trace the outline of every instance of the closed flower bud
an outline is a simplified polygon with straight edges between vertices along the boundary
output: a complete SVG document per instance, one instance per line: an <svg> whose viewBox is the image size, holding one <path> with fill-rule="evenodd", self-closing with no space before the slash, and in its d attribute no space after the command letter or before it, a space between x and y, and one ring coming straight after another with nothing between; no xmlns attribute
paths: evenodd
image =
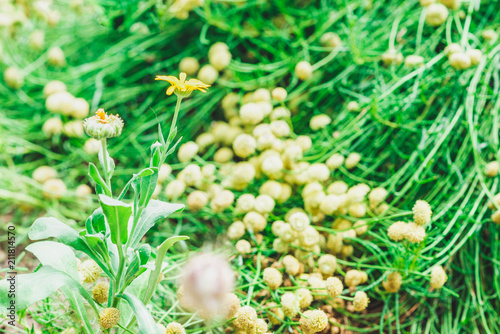
<svg viewBox="0 0 500 334"><path fill-rule="evenodd" d="M158 182L162 183L166 181L171 174L172 170L171 166L167 164L162 164L158 172Z"/></svg>
<svg viewBox="0 0 500 334"><path fill-rule="evenodd" d="M285 315L290 318L292 318L296 316L298 312L297 305L298 307L297 302L295 294L291 292L287 292L281 296L281 306Z"/></svg>
<svg viewBox="0 0 500 334"><path fill-rule="evenodd" d="M394 222L389 228L387 233L389 238L394 241L400 241L406 238L408 228L408 224L404 222Z"/></svg>
<svg viewBox="0 0 500 334"><path fill-rule="evenodd" d="M448 278L442 266L438 265L432 268L431 273L431 277L430 281L431 287L435 289L439 289L443 287Z"/></svg>
<svg viewBox="0 0 500 334"><path fill-rule="evenodd" d="M356 112L360 110L360 107L357 101L350 101L347 105L346 107L348 111L352 112Z"/></svg>
<svg viewBox="0 0 500 334"><path fill-rule="evenodd" d="M379 187L372 189L368 196L369 202L371 208L375 208L379 206L385 199L387 197L388 193L386 189L382 187Z"/></svg>
<svg viewBox="0 0 500 334"><path fill-rule="evenodd" d="M168 324L165 331L165 334L186 334L186 332L183 326L179 323L175 322L172 322Z"/></svg>
<svg viewBox="0 0 500 334"><path fill-rule="evenodd" d="M211 85L218 79L219 75L218 71L211 65L205 65L199 70L198 75L198 79L203 82L209 85Z"/></svg>
<svg viewBox="0 0 500 334"><path fill-rule="evenodd" d="M310 63L305 61L301 61L296 65L295 69L295 73L300 80L307 80L311 78L313 73L313 71L312 67Z"/></svg>
<svg viewBox="0 0 500 334"><path fill-rule="evenodd" d="M85 184L81 184L76 188L75 192L77 196L77 197L82 198L84 199L89 197L92 193L92 189L87 185Z"/></svg>
<svg viewBox="0 0 500 334"><path fill-rule="evenodd" d="M7 86L13 89L19 89L23 87L24 85L24 77L17 67L10 67L5 70L4 75L4 80Z"/></svg>
<svg viewBox="0 0 500 334"><path fill-rule="evenodd" d="M40 166L33 171L32 177L34 180L40 183L45 183L47 180L52 179L57 177L57 171L53 168L49 166Z"/></svg>
<svg viewBox="0 0 500 334"><path fill-rule="evenodd" d="M296 144L300 146L302 149L304 153L312 147L312 141L310 137L303 135L299 136L295 139Z"/></svg>
<svg viewBox="0 0 500 334"><path fill-rule="evenodd" d="M193 141L189 141L180 146L178 153L178 155L179 161L185 163L191 161L197 154L199 149L198 145L194 142Z"/></svg>
<svg viewBox="0 0 500 334"><path fill-rule="evenodd" d="M216 70L221 71L225 69L229 64L231 60L232 56L230 52L225 50L220 50L216 52L215 53L209 54L209 62Z"/></svg>
<svg viewBox="0 0 500 334"><path fill-rule="evenodd" d="M225 313L224 315L226 319L231 319L235 317L238 311L241 307L239 298L233 293L228 293L226 296L224 304L225 304Z"/></svg>
<svg viewBox="0 0 500 334"><path fill-rule="evenodd" d="M272 302L269 303L265 305L268 307L273 306L275 307L270 308L266 308L267 316L272 325L280 325L282 322L284 318L284 314L282 310L276 303Z"/></svg>
<svg viewBox="0 0 500 334"><path fill-rule="evenodd" d="M71 121L64 124L63 129L63 133L67 136L73 138L79 138L83 137L84 133L84 126L82 122L80 121Z"/></svg>
<svg viewBox="0 0 500 334"><path fill-rule="evenodd" d="M240 109L239 114L241 119L244 124L251 124L255 125L259 123L263 120L264 116L263 110L262 109L258 104L250 102L250 103L243 104Z"/></svg>
<svg viewBox="0 0 500 334"><path fill-rule="evenodd" d="M48 63L53 66L58 67L62 67L66 66L66 59L63 50L59 47L51 47L48 51Z"/></svg>
<svg viewBox="0 0 500 334"><path fill-rule="evenodd" d="M330 176L330 171L327 165L322 163L315 163L310 165L307 172L309 178L309 182L317 181L322 182L327 181Z"/></svg>
<svg viewBox="0 0 500 334"><path fill-rule="evenodd" d="M425 19L426 23L430 25L431 26L436 27L444 23L446 20L448 16L448 10L443 4L439 3L433 3L433 4L428 5Z"/></svg>
<svg viewBox="0 0 500 334"><path fill-rule="evenodd" d="M262 160L261 169L262 173L263 173L267 176L272 179L277 179L281 177L282 175L282 171L284 167L283 161L279 155L269 155Z"/></svg>
<svg viewBox="0 0 500 334"><path fill-rule="evenodd" d="M166 197L170 200L175 200L181 197L186 189L186 185L183 181L179 180L174 180L168 184L165 189L165 193Z"/></svg>
<svg viewBox="0 0 500 334"><path fill-rule="evenodd" d="M251 245L247 240L241 239L236 243L235 248L238 253L242 255L245 255L251 253Z"/></svg>
<svg viewBox="0 0 500 334"><path fill-rule="evenodd" d="M334 272L336 268L337 264L336 257L330 254L326 254L321 256L318 260L318 266L320 270L321 273L326 276L331 276Z"/></svg>
<svg viewBox="0 0 500 334"><path fill-rule="evenodd" d="M410 67L414 67L423 65L424 61L424 59L422 56L416 55L410 55L406 57L405 58L404 62L406 66Z"/></svg>
<svg viewBox="0 0 500 334"><path fill-rule="evenodd" d="M334 48L340 46L342 43L340 38L336 33L330 32L325 32L320 38L320 44L325 45L323 46Z"/></svg>
<svg viewBox="0 0 500 334"><path fill-rule="evenodd" d="M88 135L93 138L99 140L107 138L111 138L119 136L121 134L124 124L120 117L117 115L109 115L102 109L98 109L95 115L86 119L83 124L84 129L87 134Z"/></svg>
<svg viewBox="0 0 500 334"><path fill-rule="evenodd" d="M426 201L422 200L417 200L412 210L413 211L414 223L418 225L425 225L431 222L432 211L430 206Z"/></svg>
<svg viewBox="0 0 500 334"><path fill-rule="evenodd" d="M352 203L348 208L348 212L350 216L357 218L361 218L365 216L366 214L366 209L364 204L362 203Z"/></svg>
<svg viewBox="0 0 500 334"><path fill-rule="evenodd" d="M355 287L366 282L368 278L366 272L355 270L350 270L346 273L345 280L344 278L345 284L349 287Z"/></svg>
<svg viewBox="0 0 500 334"><path fill-rule="evenodd" d="M308 216L304 213L302 212L294 212L289 218L289 223L292 228L296 231L301 232L299 231L304 231L310 224L310 220Z"/></svg>
<svg viewBox="0 0 500 334"><path fill-rule="evenodd" d="M370 302L368 297L365 292L361 291L357 291L354 297L353 306L355 311L359 312L365 310Z"/></svg>
<svg viewBox="0 0 500 334"><path fill-rule="evenodd" d="M482 32L482 36L485 40L490 41L495 41L497 38L498 40L498 34L492 29L487 29Z"/></svg>
<svg viewBox="0 0 500 334"><path fill-rule="evenodd" d="M333 194L330 194L325 196L321 202L320 207L321 212L325 214L326 215L333 215L338 209L342 202L338 196Z"/></svg>
<svg viewBox="0 0 500 334"><path fill-rule="evenodd" d="M407 226L406 234L405 238L409 241L413 243L417 243L422 242L425 238L426 234L425 229L424 227L415 223L408 223Z"/></svg>
<svg viewBox="0 0 500 334"><path fill-rule="evenodd" d="M242 221L238 221L233 223L229 226L227 234L229 238L233 240L240 239L245 233L245 226Z"/></svg>
<svg viewBox="0 0 500 334"><path fill-rule="evenodd" d="M330 194L340 195L345 194L348 190L348 186L345 182L341 181L335 181L329 185L327 189L327 193Z"/></svg>
<svg viewBox="0 0 500 334"><path fill-rule="evenodd" d="M43 31L39 30L35 30L30 34L29 39L29 46L33 49L39 51L43 49L44 48L45 40L45 35Z"/></svg>
<svg viewBox="0 0 500 334"><path fill-rule="evenodd" d="M97 303L102 304L108 301L109 289L109 284L106 282L98 282L94 287L92 291L93 298Z"/></svg>
<svg viewBox="0 0 500 334"><path fill-rule="evenodd" d="M209 199L207 194L203 191L196 190L189 194L187 198L187 204L189 209L193 211L199 211L199 210L207 205Z"/></svg>
<svg viewBox="0 0 500 334"><path fill-rule="evenodd" d="M257 318L257 314L254 308L250 306L244 306L239 309L236 314L236 318L233 323L236 328L244 332L250 333L253 332L256 326Z"/></svg>
<svg viewBox="0 0 500 334"><path fill-rule="evenodd" d="M190 76L194 76L198 71L200 66L199 67L199 63L197 59L193 57L186 57L181 60L181 61L179 65L179 71L185 73Z"/></svg>
<svg viewBox="0 0 500 334"><path fill-rule="evenodd" d="M120 320L121 315L119 310L115 308L105 308L100 312L99 317L99 323L102 329L108 329L112 328L117 325Z"/></svg>
<svg viewBox="0 0 500 334"><path fill-rule="evenodd" d="M318 114L320 115L313 116L310 121L309 125L312 130L315 131L322 129L329 125L331 123L331 119L328 115L324 114Z"/></svg>
<svg viewBox="0 0 500 334"><path fill-rule="evenodd" d="M214 144L215 140L214 134L207 132L205 133L203 133L197 137L196 142L196 143L198 146L200 151L204 151L209 147Z"/></svg>
<svg viewBox="0 0 500 334"><path fill-rule="evenodd" d="M382 283L385 290L390 293L395 293L399 291L402 283L402 277L400 273L396 271L395 272L389 273L386 278Z"/></svg>
<svg viewBox="0 0 500 334"><path fill-rule="evenodd" d="M352 169L356 167L360 161L361 159L361 155L358 153L352 152L354 153L349 154L347 158L345 160L345 167L348 169Z"/></svg>
<svg viewBox="0 0 500 334"><path fill-rule="evenodd" d="M285 88L279 87L275 87L277 88L273 89L271 94L273 99L279 102L284 102L287 96L287 92Z"/></svg>
<svg viewBox="0 0 500 334"><path fill-rule="evenodd" d="M321 332L327 327L328 323L328 318L325 313L321 310L308 310L303 313L303 315L300 320L301 330L306 334L311 334Z"/></svg>
<svg viewBox="0 0 500 334"><path fill-rule="evenodd" d="M233 148L234 152L237 156L242 158L246 158L253 154L255 152L257 145L255 138L250 135L246 134L239 134L235 139L233 143Z"/></svg>
<svg viewBox="0 0 500 334"><path fill-rule="evenodd" d="M482 54L481 50L477 49L469 49L471 50L467 50L466 53L469 57L471 61L471 65L474 66L478 65L481 60L482 56Z"/></svg>
<svg viewBox="0 0 500 334"><path fill-rule="evenodd" d="M295 294L300 308L302 309L306 308L310 306L313 300L313 297L310 290L305 288L301 288L297 290L296 290Z"/></svg>
<svg viewBox="0 0 500 334"><path fill-rule="evenodd" d="M458 52L450 55L449 58L450 65L454 68L458 70L463 70L468 69L471 65L471 60L469 56L466 53L462 52Z"/></svg>
<svg viewBox="0 0 500 334"><path fill-rule="evenodd" d="M500 167L500 164L496 161L491 161L485 165L484 170L485 175L489 177L494 177L498 175Z"/></svg>
<svg viewBox="0 0 500 334"><path fill-rule="evenodd" d="M255 206L256 199L254 195L250 194L242 194L238 199L236 203L236 211L239 213L246 213L250 211L254 210Z"/></svg>
<svg viewBox="0 0 500 334"><path fill-rule="evenodd" d="M228 190L223 190L215 195L212 199L210 205L211 208L216 212L221 212L233 204L234 200L234 193Z"/></svg>
<svg viewBox="0 0 500 334"><path fill-rule="evenodd" d="M75 98L73 101L72 110L71 108L70 114L72 117L81 119L87 117L89 113L90 107L89 103L84 99L82 98Z"/></svg>
<svg viewBox="0 0 500 334"><path fill-rule="evenodd" d="M216 151L216 152L214 155L214 161L220 163L226 163L230 161L233 157L233 152L230 148L224 147L223 147Z"/></svg>
<svg viewBox="0 0 500 334"><path fill-rule="evenodd" d="M341 295L343 290L343 285L340 279L336 277L329 277L326 281L326 289L329 296L335 298Z"/></svg>
<svg viewBox="0 0 500 334"><path fill-rule="evenodd" d="M93 260L88 260L81 262L78 266L78 271L80 278L81 281L85 283L94 283L100 276L102 272L102 270L97 263Z"/></svg>
<svg viewBox="0 0 500 334"><path fill-rule="evenodd" d="M399 52L395 50L387 50L381 57L384 64L384 65L388 66L393 64L398 65L402 63L403 61L403 55Z"/></svg>
<svg viewBox="0 0 500 334"><path fill-rule="evenodd" d="M276 181L270 180L265 182L264 182L259 189L259 193L262 194L266 194L272 197L273 199L278 200L280 197L283 190L283 189L282 185L278 182Z"/></svg>
<svg viewBox="0 0 500 334"><path fill-rule="evenodd" d="M62 114L64 115L68 115L72 112L74 100L75 100L74 96L68 92L64 90L52 93L47 97L45 102L45 106L48 111L54 113Z"/></svg>
<svg viewBox="0 0 500 334"><path fill-rule="evenodd" d="M273 198L268 195L263 194L265 195L260 195L256 197L255 204L255 210L261 214L270 213L272 212L275 206L275 202Z"/></svg>
<svg viewBox="0 0 500 334"><path fill-rule="evenodd" d="M280 273L277 269L270 267L264 269L263 274L263 278L264 282L268 285L271 290L275 290L281 285L283 281L281 271Z"/></svg>
<svg viewBox="0 0 500 334"><path fill-rule="evenodd" d="M101 148L101 143L100 141L93 138L88 138L90 139L87 139L83 147L83 149L87 154L92 155L98 154Z"/></svg>
<svg viewBox="0 0 500 334"><path fill-rule="evenodd" d="M62 82L57 80L54 80L49 82L44 86L43 93L44 97L46 98L55 93L62 92L67 90L67 86Z"/></svg>
<svg viewBox="0 0 500 334"><path fill-rule="evenodd" d="M359 236L367 232L368 228L368 223L364 220L357 220L352 226L354 229L356 233L356 236Z"/></svg>
<svg viewBox="0 0 500 334"><path fill-rule="evenodd" d="M201 173L201 169L198 165L194 164L189 164L178 174L177 178L182 181L188 186L193 186L197 184L201 181L202 176Z"/></svg>
<svg viewBox="0 0 500 334"><path fill-rule="evenodd" d="M59 199L63 197L67 190L65 183L60 179L49 179L43 183L43 193L45 197L50 198Z"/></svg>
<svg viewBox="0 0 500 334"><path fill-rule="evenodd" d="M290 255L286 255L283 259L282 262L285 268L286 273L292 276L296 276L300 271L300 263L294 256Z"/></svg>
<svg viewBox="0 0 500 334"><path fill-rule="evenodd" d="M250 211L252 212L249 212L244 216L243 221L248 230L253 231L253 233L257 233L263 231L265 228L267 224L265 217L258 213L254 211Z"/></svg>
<svg viewBox="0 0 500 334"><path fill-rule="evenodd" d="M288 243L279 238L275 238L273 242L273 250L277 252L278 253L287 253L289 249Z"/></svg>

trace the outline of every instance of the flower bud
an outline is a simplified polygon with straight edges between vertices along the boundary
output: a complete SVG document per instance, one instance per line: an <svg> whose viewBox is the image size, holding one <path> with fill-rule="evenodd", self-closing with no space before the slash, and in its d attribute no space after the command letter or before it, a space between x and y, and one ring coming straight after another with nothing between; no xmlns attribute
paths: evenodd
<svg viewBox="0 0 500 334"><path fill-rule="evenodd" d="M399 291L402 283L402 277L400 273L396 271L395 272L389 273L386 278L382 283L385 290L390 293L395 293Z"/></svg>
<svg viewBox="0 0 500 334"><path fill-rule="evenodd" d="M296 276L300 271L300 263L294 256L290 255L286 255L283 259L282 262L284 266L287 273L288 274L292 276Z"/></svg>
<svg viewBox="0 0 500 334"><path fill-rule="evenodd" d="M75 118L81 119L87 117L89 113L90 109L90 105L89 104L85 99L81 98L75 98L74 100L73 98L73 103L72 107L70 111L70 115Z"/></svg>
<svg viewBox="0 0 500 334"><path fill-rule="evenodd" d="M246 134L241 134L236 137L236 138L233 143L233 148L234 152L237 156L242 158L246 158L255 153L256 148L257 144L255 138L250 135Z"/></svg>
<svg viewBox="0 0 500 334"><path fill-rule="evenodd" d="M191 161L197 154L199 149L198 145L194 142L192 140L181 145L178 152L178 158L180 162L185 163Z"/></svg>
<svg viewBox="0 0 500 334"><path fill-rule="evenodd" d="M415 224L420 225L425 225L431 222L432 211L430 206L426 201L422 200L417 200L415 204L412 209L413 213L414 221Z"/></svg>
<svg viewBox="0 0 500 334"><path fill-rule="evenodd" d="M39 51L43 49L44 47L45 39L45 35L43 31L39 30L35 30L30 34L29 39L29 46L33 49Z"/></svg>
<svg viewBox="0 0 500 334"><path fill-rule="evenodd" d="M45 197L50 198L59 199L63 197L67 190L65 183L60 179L49 179L43 183L43 193Z"/></svg>
<svg viewBox="0 0 500 334"><path fill-rule="evenodd" d="M241 239L236 243L235 248L238 253L242 255L250 254L251 252L251 245L247 240Z"/></svg>
<svg viewBox="0 0 500 334"><path fill-rule="evenodd" d="M422 56L416 55L410 55L406 57L405 58L404 62L406 66L411 67L415 67L423 65L424 61L424 59Z"/></svg>
<svg viewBox="0 0 500 334"><path fill-rule="evenodd" d="M120 135L122 131L124 124L121 118L117 115L109 115L102 109L98 109L95 115L86 119L85 120L83 126L86 133L91 137L98 140L116 137Z"/></svg>
<svg viewBox="0 0 500 334"><path fill-rule="evenodd" d="M365 310L370 302L368 297L365 292L361 291L357 291L354 297L353 306L354 306L354 310L358 312Z"/></svg>
<svg viewBox="0 0 500 334"><path fill-rule="evenodd" d="M319 310L308 310L304 312L300 320L301 330L306 334L311 334L321 332L327 327L328 323L328 318L323 311L318 309Z"/></svg>
<svg viewBox="0 0 500 334"><path fill-rule="evenodd" d="M198 79L203 82L209 85L211 85L218 79L219 75L218 71L212 66L210 65L205 65L199 70L198 75Z"/></svg>
<svg viewBox="0 0 500 334"><path fill-rule="evenodd" d="M466 53L462 52L457 52L450 55L449 58L450 65L454 68L458 70L463 70L468 69L471 65L471 60L469 56Z"/></svg>
<svg viewBox="0 0 500 334"><path fill-rule="evenodd" d="M179 70L180 72L184 72L188 75L190 76L194 76L198 71L200 66L198 61L196 58L192 57L186 57L181 60L181 61L179 65Z"/></svg>
<svg viewBox="0 0 500 334"><path fill-rule="evenodd" d="M355 168L360 161L361 159L361 155L358 153L354 152L350 154L349 155L345 160L345 166L347 169L351 169Z"/></svg>
<svg viewBox="0 0 500 334"><path fill-rule="evenodd" d="M94 299L97 303L102 304L108 301L109 289L109 284L106 282L98 282L94 287L92 291L92 294Z"/></svg>
<svg viewBox="0 0 500 334"><path fill-rule="evenodd" d="M439 289L443 287L448 278L442 266L438 265L432 268L431 273L431 277L430 281L431 287L435 289Z"/></svg>
<svg viewBox="0 0 500 334"><path fill-rule="evenodd" d="M186 334L186 332L184 328L180 323L176 322L172 322L168 324L165 331L165 334Z"/></svg>
<svg viewBox="0 0 500 334"><path fill-rule="evenodd" d="M313 116L310 121L309 125L312 130L315 131L322 129L326 127L331 123L331 119L328 115L324 114L318 114L320 115Z"/></svg>
<svg viewBox="0 0 500 334"><path fill-rule="evenodd" d="M102 270L97 263L93 260L88 260L81 262L78 266L78 271L80 278L81 281L85 283L94 283L100 276L102 272Z"/></svg>
<svg viewBox="0 0 500 334"><path fill-rule="evenodd" d="M330 32L325 32L320 38L320 44L325 45L323 46L334 48L339 46L343 43L342 42L340 38L336 33Z"/></svg>
<svg viewBox="0 0 500 334"><path fill-rule="evenodd" d="M496 161L492 161L488 163L487 163L484 168L484 174L488 177L494 177L498 175L500 167L500 164Z"/></svg>
<svg viewBox="0 0 500 334"><path fill-rule="evenodd" d="M23 87L24 85L24 77L17 67L10 67L5 70L4 75L4 80L7 86L13 89L19 89Z"/></svg>
<svg viewBox="0 0 500 334"><path fill-rule="evenodd" d="M273 99L279 102L284 102L287 96L287 92L285 88L279 87L275 87L277 88L273 89L271 94Z"/></svg>
<svg viewBox="0 0 500 334"><path fill-rule="evenodd" d="M45 121L42 127L42 131L48 136L57 135L61 134L64 126L62 121L57 117L52 117L54 118L50 118Z"/></svg>
<svg viewBox="0 0 500 334"><path fill-rule="evenodd" d="M341 295L343 290L343 285L339 278L335 277L329 277L326 281L326 289L329 296L335 298Z"/></svg>
<svg viewBox="0 0 500 334"><path fill-rule="evenodd" d="M40 183L45 183L47 180L56 178L57 176L57 171L53 168L49 166L40 166L33 171L32 177L34 180Z"/></svg>
<svg viewBox="0 0 500 334"><path fill-rule="evenodd" d="M439 3L435 3L428 6L425 19L426 23L430 25L431 26L436 27L444 23L446 20L448 16L448 10L443 4Z"/></svg>
<svg viewBox="0 0 500 334"><path fill-rule="evenodd" d="M58 67L62 67L66 66L66 59L63 50L59 47L51 47L48 51L48 63L53 66Z"/></svg>
<svg viewBox="0 0 500 334"><path fill-rule="evenodd" d="M304 80L304 81L309 79L312 77L313 71L312 67L310 63L305 61L301 61L296 65L295 69L295 73L300 80Z"/></svg>
<svg viewBox="0 0 500 334"><path fill-rule="evenodd" d="M62 82L57 80L54 80L49 82L44 86L43 93L44 97L47 98L51 95L55 93L62 92L67 90L67 86Z"/></svg>
<svg viewBox="0 0 500 334"><path fill-rule="evenodd" d="M283 280L281 272L280 273L277 269L270 267L264 269L263 274L263 278L264 282L268 285L271 290L276 290L282 284Z"/></svg>

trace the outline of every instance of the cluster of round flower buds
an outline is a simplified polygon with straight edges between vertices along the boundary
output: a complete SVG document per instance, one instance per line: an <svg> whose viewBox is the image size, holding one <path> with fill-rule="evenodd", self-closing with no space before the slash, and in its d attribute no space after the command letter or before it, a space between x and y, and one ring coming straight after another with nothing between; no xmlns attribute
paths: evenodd
<svg viewBox="0 0 500 334"><path fill-rule="evenodd" d="M390 239L394 241L400 241L405 239L412 243L418 243L424 240L426 235L425 226L431 222L432 217L432 211L430 205L426 201L422 200L417 200L413 208L413 222L408 223L400 221L392 224L389 228L387 233Z"/></svg>
<svg viewBox="0 0 500 334"><path fill-rule="evenodd" d="M482 52L478 49L469 49L464 51L460 45L455 43L452 43L445 48L445 52L448 57L451 66L455 69L460 70L464 70L472 66L478 65L481 60L482 56Z"/></svg>
<svg viewBox="0 0 500 334"><path fill-rule="evenodd" d="M169 12L178 19L184 20L188 18L189 16L189 12L193 11L194 9L198 7L203 6L204 0L174 0L171 4L168 9Z"/></svg>

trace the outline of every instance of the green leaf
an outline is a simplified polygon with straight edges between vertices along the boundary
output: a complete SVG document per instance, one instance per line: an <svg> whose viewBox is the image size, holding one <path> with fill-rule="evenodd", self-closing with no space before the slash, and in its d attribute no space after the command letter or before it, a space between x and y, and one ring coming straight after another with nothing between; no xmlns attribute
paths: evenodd
<svg viewBox="0 0 500 334"><path fill-rule="evenodd" d="M63 244L51 241L41 241L28 245L25 249L32 253L33 253L44 266L49 266L66 273L74 279L78 281L79 277L77 267L77 261L73 251L71 248Z"/></svg>
<svg viewBox="0 0 500 334"><path fill-rule="evenodd" d="M167 217L171 214L175 212L181 211L185 206L181 204L174 204L161 201L157 200L151 200L148 205L142 213L137 225L133 231L131 231L131 239L129 245L130 247L135 248L142 238L156 222Z"/></svg>
<svg viewBox="0 0 500 334"><path fill-rule="evenodd" d="M114 160L110 157L106 149L106 156L105 158L103 154L102 145L101 148L98 154L98 158L100 163L103 168L105 168L104 166L108 165L107 166L105 170L107 170L109 175L108 176L109 180L112 177L114 172L115 166Z"/></svg>
<svg viewBox="0 0 500 334"><path fill-rule="evenodd" d="M139 329L139 334L162 334L152 316L140 299L134 295L126 293L117 296L126 300L130 306L134 313L138 323Z"/></svg>
<svg viewBox="0 0 500 334"><path fill-rule="evenodd" d="M85 307L84 300L81 295L77 292L66 287L61 287L61 290L70 304L71 310L77 313L78 317L82 322L83 328L87 334L92 334L95 332L92 327L90 319L89 319L87 310Z"/></svg>
<svg viewBox="0 0 500 334"><path fill-rule="evenodd" d="M60 288L65 286L79 292L93 307L96 312L95 304L90 296L83 286L65 273L48 266L44 266L35 273L19 275L16 278L16 308L19 310L24 309L32 304L48 297ZM11 302L7 295L11 284L5 279L0 282L0 310L4 310Z"/></svg>
<svg viewBox="0 0 500 334"><path fill-rule="evenodd" d="M86 220L86 229L89 235L90 234L102 233L105 234L106 232L106 225L105 218L102 209L103 208L99 208L95 210L94 211L90 217Z"/></svg>
<svg viewBox="0 0 500 334"><path fill-rule="evenodd" d="M111 241L115 244L119 243L124 244L127 242L128 236L128 222L132 213L132 208L130 205L101 194L99 197L103 211L107 221L110 228Z"/></svg>
<svg viewBox="0 0 500 334"><path fill-rule="evenodd" d="M149 280L147 290L143 298L144 303L148 303L153 294L157 284L160 274L162 267L163 260L165 256L167 251L176 243L183 240L187 240L190 238L186 236L173 236L164 241L159 247L155 263L155 269L151 274Z"/></svg>
<svg viewBox="0 0 500 334"><path fill-rule="evenodd" d="M89 175L95 183L101 187L104 191L106 194L110 194L111 192L103 178L101 176L96 166L92 163L90 163L89 166Z"/></svg>

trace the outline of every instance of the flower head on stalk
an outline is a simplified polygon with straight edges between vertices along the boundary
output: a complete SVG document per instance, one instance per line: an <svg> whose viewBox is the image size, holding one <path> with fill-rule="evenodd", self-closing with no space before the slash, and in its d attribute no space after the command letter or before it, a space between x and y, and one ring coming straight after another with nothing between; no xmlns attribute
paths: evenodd
<svg viewBox="0 0 500 334"><path fill-rule="evenodd" d="M115 137L119 136L121 134L124 124L122 119L117 115L109 115L104 111L105 110L101 108L97 110L95 115L85 119L83 126L85 131L89 136L94 138L98 140L103 139Z"/></svg>
<svg viewBox="0 0 500 334"><path fill-rule="evenodd" d="M169 76L157 75L155 80L160 80L169 82L171 85L166 92L167 95L171 95L173 93L182 98L190 96L193 90L198 90L202 92L206 92L206 89L211 85L206 84L199 80L195 79L190 79L186 81L186 73L181 72L178 78L174 76Z"/></svg>

